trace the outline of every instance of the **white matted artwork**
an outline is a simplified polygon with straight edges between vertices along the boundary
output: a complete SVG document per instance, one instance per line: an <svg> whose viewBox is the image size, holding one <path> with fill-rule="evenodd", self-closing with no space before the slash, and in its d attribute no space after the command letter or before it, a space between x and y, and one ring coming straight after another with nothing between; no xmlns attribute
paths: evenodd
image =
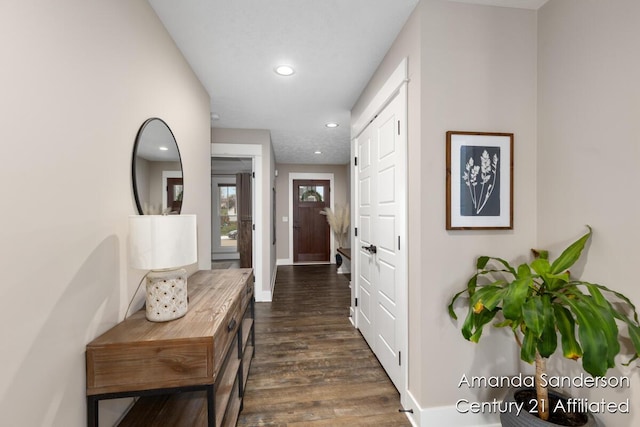
<svg viewBox="0 0 640 427"><path fill-rule="evenodd" d="M513 145L514 137L513 133L497 133L448 131L446 141L446 230L482 229L486 230L513 229Z"/></svg>

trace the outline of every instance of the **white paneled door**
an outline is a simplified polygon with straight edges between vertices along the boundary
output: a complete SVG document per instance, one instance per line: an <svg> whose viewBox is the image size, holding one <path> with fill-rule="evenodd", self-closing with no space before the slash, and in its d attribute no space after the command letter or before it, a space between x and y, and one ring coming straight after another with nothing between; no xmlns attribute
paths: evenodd
<svg viewBox="0 0 640 427"><path fill-rule="evenodd" d="M356 243L357 263L357 275L356 279L357 287L357 326L373 350L375 340L374 322L375 302L374 275L376 270L374 255L370 250L364 248L373 246L372 223L371 188L374 177L371 159L372 143L372 126L368 126L356 140L357 152L357 180L358 184L357 195L357 238Z"/></svg>
<svg viewBox="0 0 640 427"><path fill-rule="evenodd" d="M406 92L401 89L386 106L355 140L357 157L356 174L356 199L357 255L355 278L357 303L356 312L356 324L399 391L403 390L406 384L407 310L406 245Z"/></svg>

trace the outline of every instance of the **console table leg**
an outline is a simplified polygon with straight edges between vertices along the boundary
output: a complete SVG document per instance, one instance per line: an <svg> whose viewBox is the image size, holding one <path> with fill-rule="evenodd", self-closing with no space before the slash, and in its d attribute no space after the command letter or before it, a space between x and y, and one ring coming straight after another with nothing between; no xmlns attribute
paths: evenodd
<svg viewBox="0 0 640 427"><path fill-rule="evenodd" d="M207 393L207 405L208 423L208 427L215 427L215 403L214 399L215 395L214 384L206 387Z"/></svg>
<svg viewBox="0 0 640 427"><path fill-rule="evenodd" d="M87 396L87 425L90 427L98 427L98 399L92 396Z"/></svg>

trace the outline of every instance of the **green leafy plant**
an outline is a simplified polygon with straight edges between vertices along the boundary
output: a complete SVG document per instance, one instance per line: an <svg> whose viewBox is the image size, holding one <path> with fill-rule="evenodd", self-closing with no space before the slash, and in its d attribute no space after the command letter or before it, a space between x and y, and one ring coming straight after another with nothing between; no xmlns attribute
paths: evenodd
<svg viewBox="0 0 640 427"><path fill-rule="evenodd" d="M504 259L481 255L477 260L477 271L469 280L465 289L454 295L448 307L449 315L457 320L454 305L461 296L467 296L468 312L461 329L464 338L473 342L479 342L485 326L496 320L492 326L510 328L520 348L520 358L527 363L535 363L536 370L535 377L538 407L546 409L537 415L545 421L549 418L548 391L541 380L546 372L545 361L558 350L558 334L564 357L575 360L581 359L583 370L596 377L604 376L608 369L615 366L615 358L621 350L618 323L626 326L636 352L629 363L637 358L640 353L640 328L635 306L627 297L604 286L572 278L568 269L576 263L593 232L590 226L589 231L563 251L554 261L550 261L548 250L533 250L534 260L514 268Z"/></svg>

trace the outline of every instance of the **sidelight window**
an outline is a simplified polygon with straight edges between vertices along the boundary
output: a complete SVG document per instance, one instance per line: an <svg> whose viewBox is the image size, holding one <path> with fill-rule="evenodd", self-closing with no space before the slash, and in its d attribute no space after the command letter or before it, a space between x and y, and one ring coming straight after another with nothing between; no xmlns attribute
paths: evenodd
<svg viewBox="0 0 640 427"><path fill-rule="evenodd" d="M238 228L237 199L236 184L218 184L219 200L218 212L220 228L220 246L225 247L237 247Z"/></svg>

